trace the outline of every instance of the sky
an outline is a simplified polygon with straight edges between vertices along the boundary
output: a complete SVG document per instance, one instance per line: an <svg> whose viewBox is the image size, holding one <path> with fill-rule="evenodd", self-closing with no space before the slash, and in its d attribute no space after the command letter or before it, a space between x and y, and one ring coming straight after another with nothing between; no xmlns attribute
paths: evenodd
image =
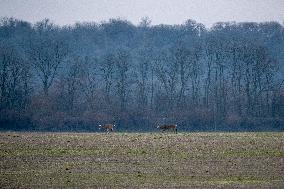
<svg viewBox="0 0 284 189"><path fill-rule="evenodd" d="M164 24L182 24L188 19L196 20L197 22L202 23L207 27L211 27L214 23L222 21L235 21L239 22L252 21L256 22L273 21L277 21L284 25L284 0L0 0L0 17L12 17L34 23L43 19L48 18L55 23L59 25L69 25L78 22L98 22L107 21L111 18L119 18L128 20L134 24L139 24L142 17L147 17L152 21L151 25Z"/></svg>

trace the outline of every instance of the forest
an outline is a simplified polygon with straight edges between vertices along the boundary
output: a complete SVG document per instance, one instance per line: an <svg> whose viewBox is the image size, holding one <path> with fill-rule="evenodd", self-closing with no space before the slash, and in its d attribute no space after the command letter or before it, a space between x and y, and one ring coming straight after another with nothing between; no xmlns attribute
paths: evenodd
<svg viewBox="0 0 284 189"><path fill-rule="evenodd" d="M215 23L210 29L193 20L188 20L179 25L151 25L150 18L142 18L140 24L135 25L125 19L112 19L99 23L91 22L62 26L58 26L47 18L34 24L13 18L1 18L0 25L0 130L55 131L70 131L97 132L99 124L115 123L118 131L144 132L157 130L156 125L166 123L177 124L180 131L284 131L284 25L277 22L265 22L261 23L249 22L238 23L234 22L225 22Z"/></svg>

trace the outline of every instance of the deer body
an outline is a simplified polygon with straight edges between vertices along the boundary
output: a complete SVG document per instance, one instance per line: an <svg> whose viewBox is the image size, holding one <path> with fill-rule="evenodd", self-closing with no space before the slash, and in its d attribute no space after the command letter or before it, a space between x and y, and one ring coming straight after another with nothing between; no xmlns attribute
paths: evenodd
<svg viewBox="0 0 284 189"><path fill-rule="evenodd" d="M176 133L177 133L177 125L175 124L166 124L162 125L158 125L157 128L163 130L161 131L171 130Z"/></svg>
<svg viewBox="0 0 284 189"><path fill-rule="evenodd" d="M116 126L113 124L105 124L103 125L99 125L99 129L102 129L105 130L108 134L110 131L113 132L113 128Z"/></svg>

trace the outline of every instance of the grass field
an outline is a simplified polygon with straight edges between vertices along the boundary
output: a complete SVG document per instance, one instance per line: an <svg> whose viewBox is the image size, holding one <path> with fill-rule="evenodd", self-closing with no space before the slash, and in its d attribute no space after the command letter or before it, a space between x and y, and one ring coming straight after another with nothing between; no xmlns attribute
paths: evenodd
<svg viewBox="0 0 284 189"><path fill-rule="evenodd" d="M181 133L177 134L167 133L113 133L109 134L99 133L33 133L1 132L0 137L0 188L284 188L284 133Z"/></svg>

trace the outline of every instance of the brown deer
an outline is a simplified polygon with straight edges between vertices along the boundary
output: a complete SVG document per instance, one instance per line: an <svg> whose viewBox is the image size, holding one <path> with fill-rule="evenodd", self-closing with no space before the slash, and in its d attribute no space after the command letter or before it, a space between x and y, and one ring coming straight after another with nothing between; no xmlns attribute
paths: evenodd
<svg viewBox="0 0 284 189"><path fill-rule="evenodd" d="M171 130L176 133L177 133L177 125L175 124L166 124L162 125L158 125L157 128L163 130L161 131Z"/></svg>
<svg viewBox="0 0 284 189"><path fill-rule="evenodd" d="M103 125L99 125L99 130L104 129L108 134L111 130L112 133L114 130L115 124L105 124Z"/></svg>

